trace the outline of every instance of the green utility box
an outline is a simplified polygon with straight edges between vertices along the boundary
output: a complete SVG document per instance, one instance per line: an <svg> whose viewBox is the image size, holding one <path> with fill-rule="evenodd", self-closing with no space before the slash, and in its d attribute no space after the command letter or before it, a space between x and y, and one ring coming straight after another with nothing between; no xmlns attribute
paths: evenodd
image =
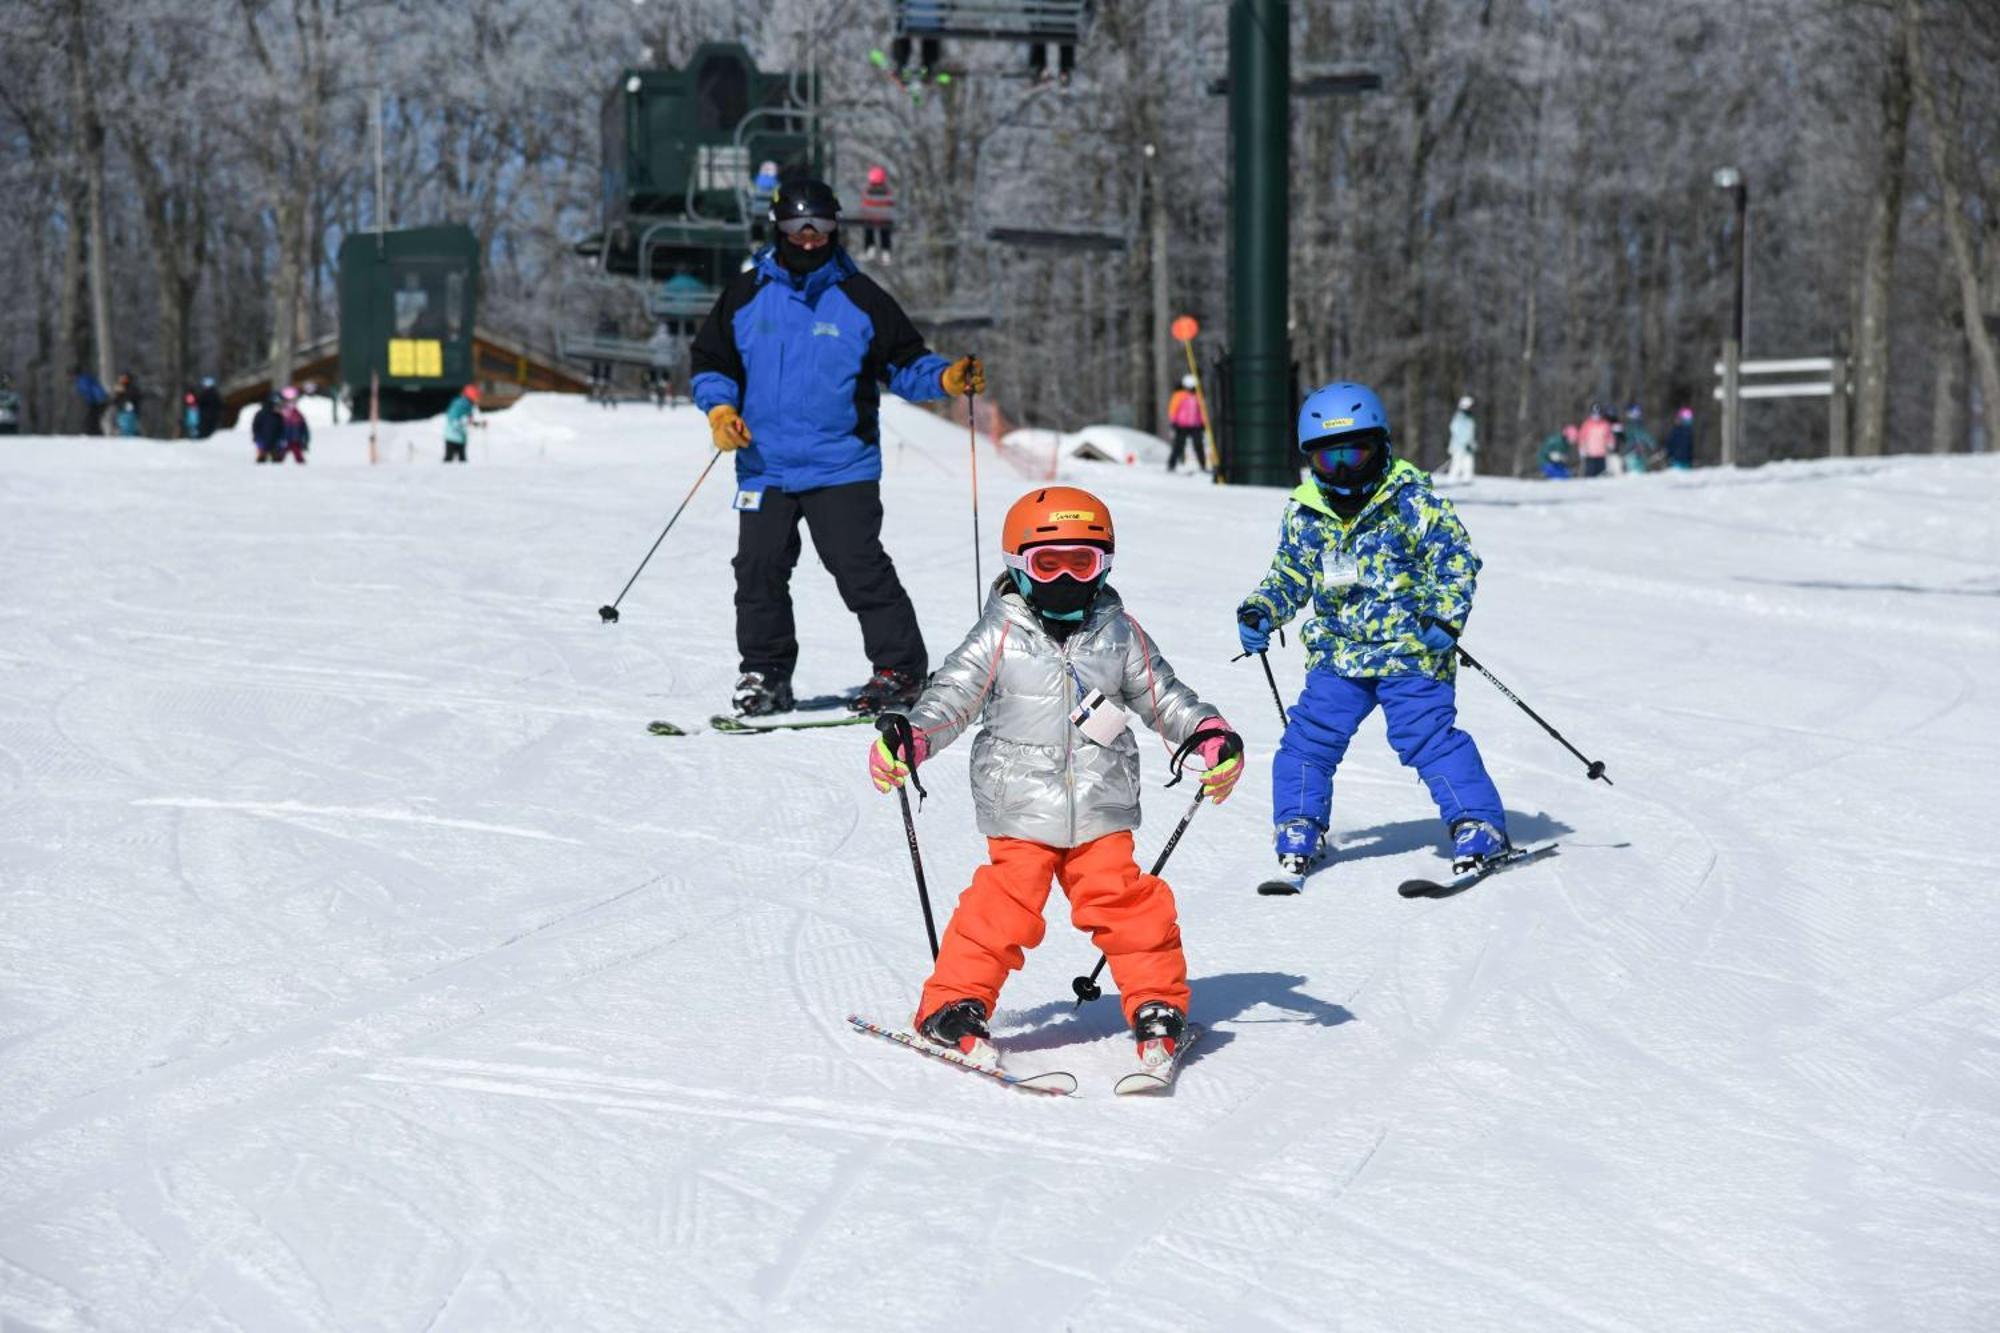
<svg viewBox="0 0 2000 1333"><path fill-rule="evenodd" d="M473 379L473 344L479 281L479 245L472 231L462 224L347 235L339 250L340 374L359 409L368 402L372 377L378 376L386 417L421 415L437 410Z"/></svg>

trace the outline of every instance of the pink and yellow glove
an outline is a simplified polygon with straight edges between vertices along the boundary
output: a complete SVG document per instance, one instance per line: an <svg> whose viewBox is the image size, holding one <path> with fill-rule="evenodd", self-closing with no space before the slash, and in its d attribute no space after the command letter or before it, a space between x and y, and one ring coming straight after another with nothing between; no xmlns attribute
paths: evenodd
<svg viewBox="0 0 2000 1333"><path fill-rule="evenodd" d="M1235 752L1223 757L1224 750L1235 738L1233 731L1221 717L1215 716L1203 720L1199 725L1200 729L1217 728L1230 732L1229 736L1211 737L1196 748L1195 752L1205 761L1206 769L1201 778L1203 792L1212 803L1219 805L1227 799L1242 774L1243 764L1240 741L1236 741Z"/></svg>
<svg viewBox="0 0 2000 1333"><path fill-rule="evenodd" d="M869 760L869 772L871 779L879 792L886 793L905 784L911 775L911 767L904 757L892 751L886 737L878 737L871 749ZM916 763L921 764L928 757L928 743L922 732L912 731L911 745Z"/></svg>

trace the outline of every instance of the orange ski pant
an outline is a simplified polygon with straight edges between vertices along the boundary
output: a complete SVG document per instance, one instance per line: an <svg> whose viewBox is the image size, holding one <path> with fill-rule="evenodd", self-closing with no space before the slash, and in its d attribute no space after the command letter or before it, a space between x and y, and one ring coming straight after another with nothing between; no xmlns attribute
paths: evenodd
<svg viewBox="0 0 2000 1333"><path fill-rule="evenodd" d="M948 923L933 972L922 990L918 1022L952 1000L978 998L991 1016L1006 975L1023 967L1025 951L1040 943L1045 933L1043 912L1053 881L1060 883L1070 903L1072 921L1106 956L1128 1023L1142 1004L1161 999L1186 1014L1190 997L1174 898L1166 881L1141 872L1133 859L1133 834L1122 830L1074 848L1060 848L1015 838L988 838L990 863L977 869Z"/></svg>

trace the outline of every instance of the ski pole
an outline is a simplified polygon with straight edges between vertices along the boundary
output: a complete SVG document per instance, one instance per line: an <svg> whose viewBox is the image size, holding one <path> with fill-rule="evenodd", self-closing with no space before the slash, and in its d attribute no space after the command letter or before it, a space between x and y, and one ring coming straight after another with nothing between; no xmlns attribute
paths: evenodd
<svg viewBox="0 0 2000 1333"><path fill-rule="evenodd" d="M603 623L617 623L619 619L618 604L629 590L698 490L716 463L723 455L724 450L716 449L686 496L613 603L599 608L599 614Z"/></svg>
<svg viewBox="0 0 2000 1333"><path fill-rule="evenodd" d="M968 441L971 470L972 521L975 552L975 618L983 612L984 588L979 530L979 505L976 427L976 394L969 390L966 395L968 404ZM971 360L977 365L976 356L970 356Z"/></svg>
<svg viewBox="0 0 2000 1333"><path fill-rule="evenodd" d="M1288 725L1287 713L1266 651L1260 649L1255 654L1262 664L1280 717L1281 730ZM1231 660L1232 662L1241 660L1251 654L1247 650ZM1281 627L1278 632L1283 643L1283 631Z"/></svg>
<svg viewBox="0 0 2000 1333"><path fill-rule="evenodd" d="M1211 727L1199 729L1184 742L1172 761L1173 778L1165 785L1170 787L1181 780L1186 756L1197 746L1212 738L1221 737L1225 743L1218 762L1222 762L1241 754L1241 740L1233 732ZM1206 788L1199 790L1157 857L1148 874L1157 878L1207 794ZM1102 953L1088 976L1079 976L1073 979L1072 988L1078 999L1074 1008L1080 1008L1082 1003L1099 998L1102 992L1096 980L1108 963L1108 956Z"/></svg>
<svg viewBox="0 0 2000 1333"><path fill-rule="evenodd" d="M898 786L898 794L928 939L934 963L939 953L939 945L920 852L907 786ZM910 785L916 786L920 798L927 794L918 778L913 736L908 718L899 714L885 714L877 722L878 731L889 743L892 754L900 752L910 767Z"/></svg>
<svg viewBox="0 0 2000 1333"><path fill-rule="evenodd" d="M1532 709L1467 651L1461 646L1457 647L1458 656L1467 664L1482 674L1506 697L1517 705L1574 756L1585 764L1587 779L1601 779L1609 785L1615 785L1606 774L1604 762L1591 760L1579 751L1551 725Z"/></svg>

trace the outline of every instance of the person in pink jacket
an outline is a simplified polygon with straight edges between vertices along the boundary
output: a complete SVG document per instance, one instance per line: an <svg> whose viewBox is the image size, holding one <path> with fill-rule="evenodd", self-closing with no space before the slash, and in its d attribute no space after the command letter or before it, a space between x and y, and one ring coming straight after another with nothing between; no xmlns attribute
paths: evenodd
<svg viewBox="0 0 2000 1333"><path fill-rule="evenodd" d="M1203 443L1206 422L1195 377L1191 374L1182 377L1179 387L1169 399L1168 418L1173 430L1172 450L1166 468L1170 473L1177 468L1185 450L1191 448L1197 471L1207 471Z"/></svg>
<svg viewBox="0 0 2000 1333"><path fill-rule="evenodd" d="M1613 440L1613 427L1609 416L1600 405L1593 404L1588 416L1578 429L1576 445L1582 461L1582 475L1586 478L1604 475Z"/></svg>

